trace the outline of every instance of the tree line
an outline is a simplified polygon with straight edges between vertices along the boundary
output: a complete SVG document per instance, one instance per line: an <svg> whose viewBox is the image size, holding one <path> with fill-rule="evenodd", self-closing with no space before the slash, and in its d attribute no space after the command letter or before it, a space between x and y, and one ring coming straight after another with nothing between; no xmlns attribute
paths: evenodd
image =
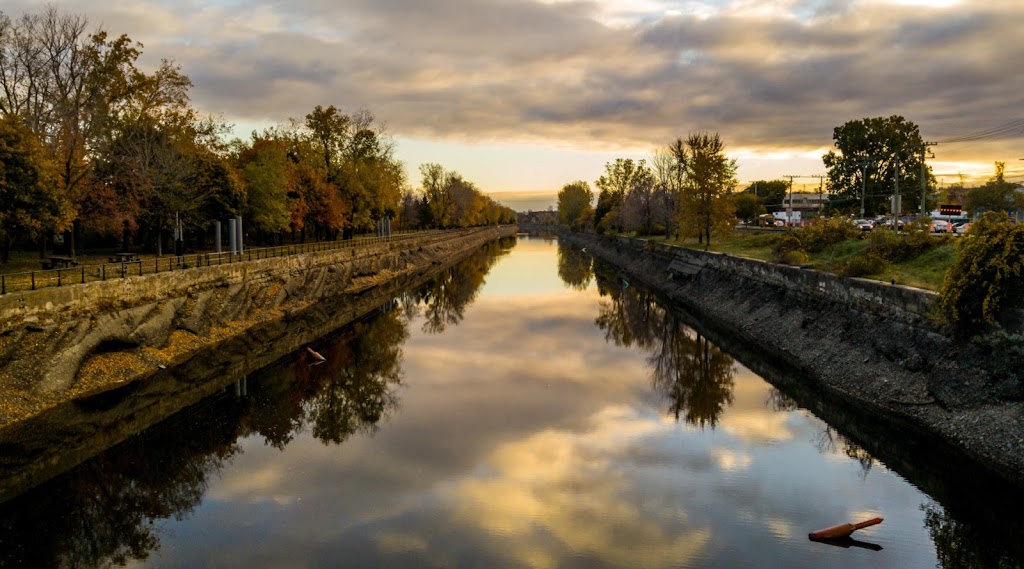
<svg viewBox="0 0 1024 569"><path fill-rule="evenodd" d="M593 191L587 181L576 181L565 185L557 196L559 221L577 230L593 228L597 233L614 232L635 232L642 235L663 234L667 237L695 237L700 244L709 245L713 233L732 227L736 221L733 191L737 185L735 160L725 156L725 144L719 134L701 131L676 139L668 145L655 151L651 161L620 158L606 164L604 174L594 183L599 191L595 206Z"/></svg>
<svg viewBox="0 0 1024 569"><path fill-rule="evenodd" d="M425 165L422 192L413 191L395 154L395 144L382 125L367 109L347 114L333 105L316 107L302 118L251 134L250 140L226 140L231 126L216 116L202 115L190 102L191 81L175 63L164 59L154 71L138 67L143 46L126 35L114 36L102 29L88 31L88 18L49 7L14 19L0 10L0 258L6 263L12 246L36 244L43 255L56 234L72 256L84 237L98 243L142 246L161 255L179 223L196 247L205 244L214 221L242 215L249 240L265 244L293 240L337 238L374 230L377 219L390 217L395 228L454 227L514 221L514 212L494 202L469 182L435 164Z"/></svg>
<svg viewBox="0 0 1024 569"><path fill-rule="evenodd" d="M717 133L697 132L655 150L650 160L617 159L606 164L604 174L595 182L597 197L587 181L577 181L564 185L557 198L559 222L578 230L633 232L639 235L663 234L667 237L696 237L699 243L707 243L713 233L733 226L737 219L750 221L762 214L785 209L792 182L785 180L759 180L736 192L736 162L724 156L725 145ZM979 187L968 188L961 183L940 192L926 160L930 144L922 138L918 125L898 115L851 120L833 130L834 148L822 157L827 173L823 180L823 191L829 194L820 212L824 215L861 215L868 216L914 213L925 216L942 202L959 205L972 216L989 211L1003 212L1024 211L1024 193L1018 191L1021 185L1006 180L1004 162L995 162L995 175Z"/></svg>

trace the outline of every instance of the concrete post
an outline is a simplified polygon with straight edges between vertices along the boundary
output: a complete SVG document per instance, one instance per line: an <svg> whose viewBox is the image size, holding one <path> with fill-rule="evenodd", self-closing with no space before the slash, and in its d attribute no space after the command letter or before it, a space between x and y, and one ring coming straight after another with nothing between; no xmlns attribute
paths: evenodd
<svg viewBox="0 0 1024 569"><path fill-rule="evenodd" d="M237 240L236 219L234 218L228 219L229 246L229 250L231 255L237 254Z"/></svg>
<svg viewBox="0 0 1024 569"><path fill-rule="evenodd" d="M215 221L214 232L214 251L218 254L222 252L222 246L221 221Z"/></svg>
<svg viewBox="0 0 1024 569"><path fill-rule="evenodd" d="M237 243L238 247L238 253L239 255L243 254L244 250L244 234L242 224L242 217L238 216L236 219Z"/></svg>

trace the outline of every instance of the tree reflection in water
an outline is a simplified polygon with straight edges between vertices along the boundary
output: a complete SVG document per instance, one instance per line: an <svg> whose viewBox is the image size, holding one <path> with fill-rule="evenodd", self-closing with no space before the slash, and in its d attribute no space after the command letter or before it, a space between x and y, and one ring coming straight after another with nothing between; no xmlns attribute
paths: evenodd
<svg viewBox="0 0 1024 569"><path fill-rule="evenodd" d="M595 261L594 271L601 300L596 324L604 332L606 340L618 346L634 346L647 352L654 385L671 400L669 412L693 425L715 427L726 406L733 402L733 360L705 338L682 324L672 313L661 308L650 293L635 284L628 285L608 266ZM982 504L997 504L978 509L971 480L954 482L944 493L955 494L962 489L966 494L967 513L962 505L952 513L936 502L923 505L924 524L930 533L941 569L1024 567L1024 543L1020 539L1020 524L1016 515L1018 499L1014 493L1001 496L1005 501L981 499ZM821 453L843 453L859 464L862 476L866 477L877 462L867 450L825 423L813 442ZM801 408L800 403L773 387L769 392L765 404L775 412L792 412ZM560 273L568 286L574 286L569 280L560 268Z"/></svg>
<svg viewBox="0 0 1024 569"><path fill-rule="evenodd" d="M359 322L351 328L352 341L331 344L325 355L327 361L323 366L328 376L334 379L308 399L303 408L314 437L326 443L339 444L361 429L372 433L387 410L398 407L393 388L401 382L402 346L408 336L407 323L402 312L394 304L380 317L369 323Z"/></svg>
<svg viewBox="0 0 1024 569"><path fill-rule="evenodd" d="M485 281L485 277L501 256L508 254L515 239L505 238L485 244L477 253L448 270L427 285L406 295L403 305L409 318L414 317L421 309L425 321L422 329L426 334L442 334L448 325L456 325L462 321L466 307L474 301Z"/></svg>
<svg viewBox="0 0 1024 569"><path fill-rule="evenodd" d="M160 544L154 528L155 520L173 517L179 519L186 517L200 501L207 487L207 474L220 470L237 451L237 413L222 400L213 405L201 405L191 411L188 420L172 421L174 426L156 429L128 440L52 481L3 505L0 509L0 567L90 567L111 564L124 564L131 559L144 559Z"/></svg>
<svg viewBox="0 0 1024 569"><path fill-rule="evenodd" d="M670 402L668 411L678 420L682 417L686 423L700 428L715 427L726 407L734 401L734 360L729 355L683 323L676 315L660 306L652 293L637 286L630 286L614 272L598 264L596 280L601 298L596 325L605 332L605 338L619 346L635 346L647 352L654 388L667 396Z"/></svg>
<svg viewBox="0 0 1024 569"><path fill-rule="evenodd" d="M234 386L179 413L143 433L125 441L52 480L0 506L0 567L94 567L146 559L160 544L155 522L162 519L185 519L201 501L208 487L208 477L219 472L239 451L238 439L258 435L268 444L282 450L299 432L307 431L324 444L340 444L357 432L374 433L380 420L398 406L394 388L401 383L402 347L407 338L410 318L420 309L427 315L426 328L435 333L461 321L464 310L474 298L498 255L509 250L509 240L493 243L447 271L420 292L382 306L372 315L318 342L316 348L328 361L317 365L303 352L281 360L245 378L246 396L236 397Z"/></svg>
<svg viewBox="0 0 1024 569"><path fill-rule="evenodd" d="M940 569L965 569L970 568L1005 569L1022 567L1020 560L1024 560L1024 547L1018 534L998 538L987 532L978 531L967 524L958 521L936 503L932 502L920 506L925 513L925 524L935 546ZM1016 522L1012 520L1005 520L1008 527L1016 526Z"/></svg>
<svg viewBox="0 0 1024 569"><path fill-rule="evenodd" d="M822 422L823 429L818 433L813 442L817 450L824 454L832 454L838 451L859 464L862 478L866 478L877 460L868 451L839 432L829 424ZM771 387L766 404L769 409L778 412L791 412L800 408L799 403L776 388Z"/></svg>
<svg viewBox="0 0 1024 569"><path fill-rule="evenodd" d="M557 269L558 274L565 284L572 289L582 291L588 288L593 278L593 265L592 258L580 249L562 241L558 241Z"/></svg>

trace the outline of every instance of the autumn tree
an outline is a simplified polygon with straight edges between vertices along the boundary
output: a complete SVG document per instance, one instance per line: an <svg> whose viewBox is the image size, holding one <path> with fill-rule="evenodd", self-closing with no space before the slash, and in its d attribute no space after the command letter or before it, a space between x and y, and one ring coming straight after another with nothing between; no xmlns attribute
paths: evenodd
<svg viewBox="0 0 1024 569"><path fill-rule="evenodd" d="M292 220L289 205L289 194L294 188L296 175L294 166L289 160L287 143L283 140L268 137L264 138L254 133L251 151L249 151L242 170L246 189L247 221L254 230L266 233L279 233L289 228Z"/></svg>
<svg viewBox="0 0 1024 569"><path fill-rule="evenodd" d="M973 216L986 211L1003 212L1008 212L1012 210L1024 210L1024 193L1018 191L1017 185L1009 182L1005 179L1005 162L995 162L995 175L982 186L971 190L966 195L966 208Z"/></svg>
<svg viewBox="0 0 1024 569"><path fill-rule="evenodd" d="M353 116L352 124L360 127L352 136L345 156L344 169L346 177L338 182L342 192L352 204L353 215L352 224L357 230L370 230L377 221L385 216L394 217L397 212L402 190L406 184L404 168L401 162L394 158L394 143L381 128L373 128L374 115L364 110Z"/></svg>
<svg viewBox="0 0 1024 569"><path fill-rule="evenodd" d="M489 196L484 195L483 198L484 202L483 217L483 223L487 225L494 225L508 223L514 223L515 219L515 212L509 208L499 203Z"/></svg>
<svg viewBox="0 0 1024 569"><path fill-rule="evenodd" d="M479 189L472 183L457 175L449 178L449 186L448 191L451 195L454 208L453 219L454 225L458 227L467 227L480 225L483 220L482 216L484 204L483 196Z"/></svg>
<svg viewBox="0 0 1024 569"><path fill-rule="evenodd" d="M789 183L785 180L757 180L749 184L741 193L754 195L766 211L773 210L777 211L781 209L789 189Z"/></svg>
<svg viewBox="0 0 1024 569"><path fill-rule="evenodd" d="M683 181L680 212L680 226L688 233L697 237L699 242L709 248L712 234L716 231L729 228L733 225L735 208L731 198L732 191L736 184L736 161L725 156L725 145L718 133L699 132L690 135L684 140L680 138L671 144L670 149L683 169Z"/></svg>
<svg viewBox="0 0 1024 569"><path fill-rule="evenodd" d="M454 215L454 204L452 196L449 190L452 177L458 174L446 172L442 165L435 163L427 163L420 166L422 190L429 209L430 217L433 224L440 228L446 228L452 226Z"/></svg>
<svg viewBox="0 0 1024 569"><path fill-rule="evenodd" d="M921 203L921 179L925 145L916 124L898 115L887 117L876 117L850 121L834 129L833 136L835 149L822 156L828 172L826 184L830 195L830 201L842 210L858 211L863 198L866 216L892 211L891 199L898 184L903 209L910 210ZM934 192L935 182L929 170L926 174L927 192Z"/></svg>
<svg viewBox="0 0 1024 569"><path fill-rule="evenodd" d="M736 217L744 221L748 222L767 212L758 197L751 193L742 192L734 195L733 199L736 209Z"/></svg>
<svg viewBox="0 0 1024 569"><path fill-rule="evenodd" d="M652 183L652 175L645 160L635 161L631 159L620 158L605 165L605 172L594 184L601 190L598 199L598 206L595 211L594 225L599 225L605 229L613 229L620 232L625 230L626 204L626 198L631 191L642 187L644 191L650 190Z"/></svg>
<svg viewBox="0 0 1024 569"><path fill-rule="evenodd" d="M591 204L593 200L593 193L587 181L577 181L565 185L557 194L557 205L559 221L564 225L568 226L575 230L580 230L589 219L593 212Z"/></svg>
<svg viewBox="0 0 1024 569"><path fill-rule="evenodd" d="M55 231L69 230L82 211L100 205L111 206L102 199L107 196L92 181L92 154L104 131L107 110L113 98L111 86L115 81L112 76L121 71L126 61L133 61L139 54L125 37L108 41L106 33L99 31L90 36L85 33L87 22L85 16L59 13L55 7L50 6L37 13L27 13L15 21L0 12L0 115L18 116L38 138L56 166L61 198L71 206L64 226L48 228ZM74 232L68 231L70 253L75 253ZM101 229L108 218L96 214ZM109 206L105 214L117 209Z"/></svg>
<svg viewBox="0 0 1024 569"><path fill-rule="evenodd" d="M654 177L654 197L655 203L654 216L656 222L662 224L666 238L678 235L678 228L677 219L684 176L684 170L673 152L668 148L657 148L654 153L652 159L652 170Z"/></svg>
<svg viewBox="0 0 1024 569"><path fill-rule="evenodd" d="M375 116L366 109L347 116L333 105L326 107L318 106L304 118L311 146L320 154L327 182L334 186L347 211L345 227L349 233L370 230L379 218L396 215L406 181L402 164L394 158L394 144L385 134L382 128L375 126Z"/></svg>
<svg viewBox="0 0 1024 569"><path fill-rule="evenodd" d="M111 122L113 137L103 157L104 162L101 170L107 182L121 189L125 209L132 212L135 219L146 226L155 241L157 254L162 254L164 237L176 218L183 218L194 227L198 226L211 195L219 191L217 187L197 183L204 162L213 158L210 154L214 149L224 152L220 140L227 127L215 119L201 117L190 105L188 91L192 84L178 66L165 60L152 75L135 74L136 87Z"/></svg>
<svg viewBox="0 0 1024 569"><path fill-rule="evenodd" d="M407 188L402 191L397 219L396 220L396 226L406 228L420 227L422 223L420 212L422 207L421 199L411 188Z"/></svg>
<svg viewBox="0 0 1024 569"><path fill-rule="evenodd" d="M11 241L17 235L27 235L38 237L49 228L61 226L69 217L69 204L59 193L59 177L56 167L49 154L32 131L20 123L15 116L0 117L0 238L2 242L2 263L8 262Z"/></svg>
<svg viewBox="0 0 1024 569"><path fill-rule="evenodd" d="M997 324L1013 320L1015 312L1024 306L1020 291L1024 286L1024 226L1010 221L1005 212L987 212L972 224L969 236L958 243L956 258L946 273L936 304L943 319L952 326L958 336L970 336L984 331Z"/></svg>
<svg viewBox="0 0 1024 569"><path fill-rule="evenodd" d="M305 125L309 132L314 149L321 155L323 170L330 178L336 175L336 167L340 165L342 154L350 137L349 128L351 124L350 118L334 106L330 105L325 109L321 105L317 105L312 112L308 113L305 118Z"/></svg>
<svg viewBox="0 0 1024 569"><path fill-rule="evenodd" d="M602 234L613 225L614 219L618 218L618 213L621 207L622 199L622 195L612 191L607 188L600 188L593 216L593 222L595 229L598 234Z"/></svg>
<svg viewBox="0 0 1024 569"><path fill-rule="evenodd" d="M650 235L653 231L658 212L663 206L659 201L659 195L656 191L656 183L653 173L642 159L637 174L634 178L626 195L624 206L624 224L627 230L635 231L643 235Z"/></svg>

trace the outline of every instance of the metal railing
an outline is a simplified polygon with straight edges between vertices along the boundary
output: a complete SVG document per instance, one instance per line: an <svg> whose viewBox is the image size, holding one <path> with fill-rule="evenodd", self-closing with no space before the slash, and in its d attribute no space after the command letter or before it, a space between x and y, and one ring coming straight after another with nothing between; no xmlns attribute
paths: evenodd
<svg viewBox="0 0 1024 569"><path fill-rule="evenodd" d="M243 249L242 253L200 253L178 256L168 256L122 262L84 264L74 267L0 274L0 295L23 290L35 290L48 287L56 287L125 278L134 276L245 262L271 258L344 249L353 249L353 256L358 248L381 243L401 243L434 235L440 238L448 238L453 235L466 234L481 228L448 230L422 230L393 232L390 237L362 236L343 240L325 241L269 247Z"/></svg>

